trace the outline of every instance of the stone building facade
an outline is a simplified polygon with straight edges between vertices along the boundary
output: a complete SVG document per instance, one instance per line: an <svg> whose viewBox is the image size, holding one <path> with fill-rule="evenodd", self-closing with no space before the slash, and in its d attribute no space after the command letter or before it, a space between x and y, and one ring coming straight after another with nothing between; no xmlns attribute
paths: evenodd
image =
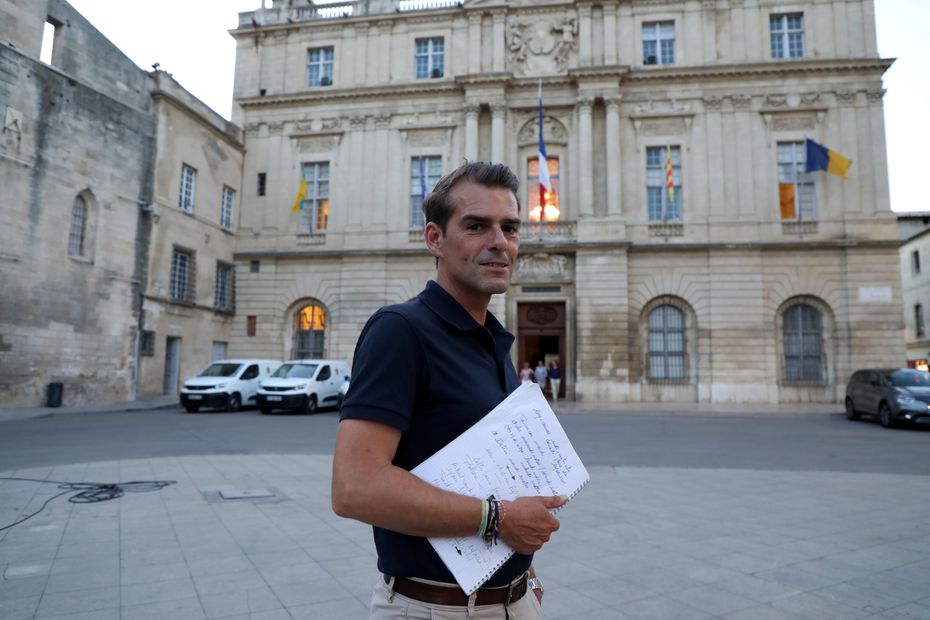
<svg viewBox="0 0 930 620"><path fill-rule="evenodd" d="M850 372L860 366L903 364L900 275L894 217L889 208L882 103L882 75L891 63L877 56L872 0L775 2L770 0L445 1L359 0L323 7L289 0L273 0L270 7L239 14L234 119L245 131L243 211L237 241L238 298L231 347L257 356L286 358L314 353L348 360L365 319L380 306L412 298L435 271L424 246L417 211L421 188L466 159L491 159L509 164L523 180L521 258L510 292L495 298L491 308L517 336L513 361L560 358L565 369L565 395L586 400L634 400L798 402L838 400ZM806 137L854 159L849 179L804 171ZM540 223L537 209L538 88L544 100L543 135L557 188ZM308 196L292 211L301 178L307 181Z"/></svg>
<svg viewBox="0 0 930 620"><path fill-rule="evenodd" d="M899 252L907 362L907 366L930 371L930 335L927 324L928 317L926 313L930 312L930 251L930 212L914 212L898 214L898 235L903 241Z"/></svg>
<svg viewBox="0 0 930 620"><path fill-rule="evenodd" d="M0 255L0 407L44 404L48 384L62 384L63 405L129 400L140 393L160 393L165 387L163 345L167 336L185 336L177 372L190 372L210 361L213 341L227 342L231 312L213 310L214 269L218 260L232 266L234 225L219 231L222 184L237 190L242 158L241 132L185 92L165 72L140 70L64 0L0 0ZM196 297L170 300L171 243L199 256L196 287ZM182 162L198 169L200 184L192 212L179 215L178 191ZM50 57L40 61L44 32L51 49Z"/></svg>

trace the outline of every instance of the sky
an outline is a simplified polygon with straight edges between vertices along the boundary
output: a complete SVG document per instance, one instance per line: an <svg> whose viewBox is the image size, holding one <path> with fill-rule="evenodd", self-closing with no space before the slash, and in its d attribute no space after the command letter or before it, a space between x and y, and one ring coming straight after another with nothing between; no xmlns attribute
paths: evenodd
<svg viewBox="0 0 930 620"><path fill-rule="evenodd" d="M238 26L238 12L253 10L261 6L261 0L69 0L71 4L139 66L147 70L156 62L188 90L226 118L230 117L235 60L235 43L227 31ZM887 93L884 99L891 205L894 211L930 211L930 199L922 190L922 176L929 173L924 163L930 138L930 89L930 40L923 25L930 23L930 0L874 0L875 5L879 51L882 57L898 59L883 78Z"/></svg>

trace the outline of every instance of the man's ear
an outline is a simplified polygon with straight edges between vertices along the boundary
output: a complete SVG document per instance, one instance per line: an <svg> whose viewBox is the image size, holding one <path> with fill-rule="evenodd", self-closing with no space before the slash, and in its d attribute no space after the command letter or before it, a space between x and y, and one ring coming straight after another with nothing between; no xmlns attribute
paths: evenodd
<svg viewBox="0 0 930 620"><path fill-rule="evenodd" d="M442 244L444 237L441 228L434 222L430 222L425 225L424 236L428 250L431 254L437 258L442 257Z"/></svg>

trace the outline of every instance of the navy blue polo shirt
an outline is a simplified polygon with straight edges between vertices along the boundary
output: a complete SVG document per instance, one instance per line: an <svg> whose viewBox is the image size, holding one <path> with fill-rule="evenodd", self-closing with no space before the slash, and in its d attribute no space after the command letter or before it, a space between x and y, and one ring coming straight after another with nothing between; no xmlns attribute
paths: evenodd
<svg viewBox="0 0 930 620"><path fill-rule="evenodd" d="M351 385L343 404L341 419L363 419L387 424L403 431L393 463L406 470L412 469L457 437L496 406L520 384L509 355L514 338L490 312L484 326L477 323L460 304L439 285L431 281L414 300L380 309L369 319L358 340L353 364ZM388 575L421 578L451 583L455 580L426 538L409 536L374 526L379 571ZM515 554L488 582L488 586L505 585L528 569L533 556Z"/></svg>

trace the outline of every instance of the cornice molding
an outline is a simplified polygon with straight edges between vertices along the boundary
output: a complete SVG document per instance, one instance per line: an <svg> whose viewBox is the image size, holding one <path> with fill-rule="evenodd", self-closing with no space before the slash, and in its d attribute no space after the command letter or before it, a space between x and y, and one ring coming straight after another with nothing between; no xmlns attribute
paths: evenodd
<svg viewBox="0 0 930 620"><path fill-rule="evenodd" d="M243 108L253 108L283 106L298 104L312 104L348 100L357 100L387 97L427 98L439 95L452 94L462 95L463 91L460 85L450 80L440 82L409 82L395 86L386 86L362 87L305 91L287 94L237 98L235 102Z"/></svg>
<svg viewBox="0 0 930 620"><path fill-rule="evenodd" d="M822 74L877 73L882 74L894 63L893 59L838 59L828 60L776 61L763 63L717 66L676 67L656 69L633 69L625 77L623 82L631 84L661 81L674 81L705 80L711 78L756 78L764 76L775 76L784 77L790 75L809 74L813 75Z"/></svg>

